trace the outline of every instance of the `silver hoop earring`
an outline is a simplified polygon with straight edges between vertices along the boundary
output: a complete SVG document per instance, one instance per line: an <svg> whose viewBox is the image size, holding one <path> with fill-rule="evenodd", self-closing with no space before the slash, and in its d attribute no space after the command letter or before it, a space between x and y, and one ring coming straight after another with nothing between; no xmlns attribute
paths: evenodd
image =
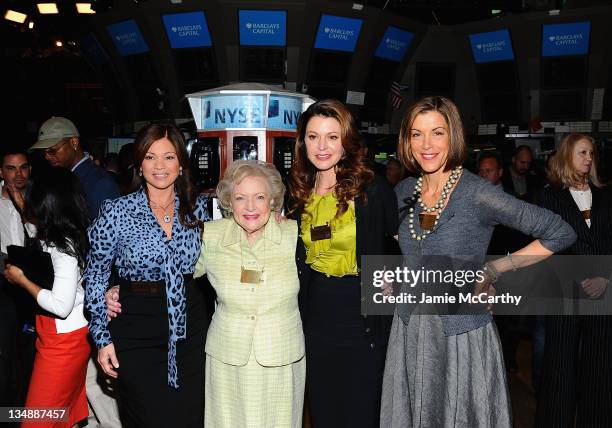
<svg viewBox="0 0 612 428"><path fill-rule="evenodd" d="M141 178L143 174L142 173L142 169L141 171L140 169L138 174Z"/></svg>

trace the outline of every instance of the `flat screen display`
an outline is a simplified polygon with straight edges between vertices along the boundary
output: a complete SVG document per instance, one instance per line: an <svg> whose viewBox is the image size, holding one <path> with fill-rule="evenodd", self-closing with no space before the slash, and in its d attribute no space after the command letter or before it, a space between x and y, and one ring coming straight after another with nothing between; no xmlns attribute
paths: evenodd
<svg viewBox="0 0 612 428"><path fill-rule="evenodd" d="M252 10L239 10L239 33L241 46L286 46L286 23L287 11Z"/></svg>
<svg viewBox="0 0 612 428"><path fill-rule="evenodd" d="M375 52L375 56L398 62L402 61L407 50L414 39L415 33L404 30L391 26L387 28L387 29L383 38L379 44L377 49Z"/></svg>
<svg viewBox="0 0 612 428"><path fill-rule="evenodd" d="M513 60L514 56L509 31L506 29L497 31L473 34L469 35L470 42L475 61L477 63L483 63L495 61Z"/></svg>
<svg viewBox="0 0 612 428"><path fill-rule="evenodd" d="M588 54L589 48L590 31L591 23L586 21L582 22L544 25L542 35L542 56L548 57L553 56L584 55Z"/></svg>
<svg viewBox="0 0 612 428"><path fill-rule="evenodd" d="M212 43L207 22L204 12L194 12L171 14L162 15L162 18L171 48L211 47Z"/></svg>
<svg viewBox="0 0 612 428"><path fill-rule="evenodd" d="M136 22L132 19L130 20L124 21L108 25L107 29L117 49L122 56L126 56L148 52L149 48L142 35Z"/></svg>
<svg viewBox="0 0 612 428"><path fill-rule="evenodd" d="M314 48L350 52L354 52L359 36L363 20L359 19L323 14L320 21L315 41Z"/></svg>

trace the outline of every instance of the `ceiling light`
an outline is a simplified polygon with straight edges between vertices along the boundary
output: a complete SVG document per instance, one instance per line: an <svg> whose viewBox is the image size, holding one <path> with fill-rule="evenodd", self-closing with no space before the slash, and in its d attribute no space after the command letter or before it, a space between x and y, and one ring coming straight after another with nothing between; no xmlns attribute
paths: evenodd
<svg viewBox="0 0 612 428"><path fill-rule="evenodd" d="M24 23L28 15L15 11L8 9L5 14L5 19L8 20L22 24Z"/></svg>
<svg viewBox="0 0 612 428"><path fill-rule="evenodd" d="M59 12L56 3L38 3L37 6L40 14L58 14Z"/></svg>
<svg viewBox="0 0 612 428"><path fill-rule="evenodd" d="M34 21L29 21L28 26L29 29L33 29L34 27Z"/></svg>
<svg viewBox="0 0 612 428"><path fill-rule="evenodd" d="M97 13L91 8L91 3L76 3L76 8L79 14L93 14Z"/></svg>

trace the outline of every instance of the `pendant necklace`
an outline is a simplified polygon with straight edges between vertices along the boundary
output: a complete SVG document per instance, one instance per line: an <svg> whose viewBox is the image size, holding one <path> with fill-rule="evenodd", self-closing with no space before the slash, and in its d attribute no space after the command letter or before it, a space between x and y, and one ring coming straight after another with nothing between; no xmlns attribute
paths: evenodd
<svg viewBox="0 0 612 428"><path fill-rule="evenodd" d="M168 211L169 206L175 202L174 195L172 199L167 205L163 206L154 202L154 201L150 200L151 208L156 209L161 209L165 212L164 213L163 219L164 223L170 223L171 221L171 217Z"/></svg>
<svg viewBox="0 0 612 428"><path fill-rule="evenodd" d="M414 224L415 208L410 208L408 221L409 233L412 239L420 241L425 239L437 225L442 211L445 205L446 198L450 195L451 190L461 175L462 169L462 165L454 168L443 187L440 197L433 207L427 207L423 201L421 193L423 181L422 174L418 179L413 192L413 198L423 210L419 215L420 225L424 233L418 235L414 228Z"/></svg>

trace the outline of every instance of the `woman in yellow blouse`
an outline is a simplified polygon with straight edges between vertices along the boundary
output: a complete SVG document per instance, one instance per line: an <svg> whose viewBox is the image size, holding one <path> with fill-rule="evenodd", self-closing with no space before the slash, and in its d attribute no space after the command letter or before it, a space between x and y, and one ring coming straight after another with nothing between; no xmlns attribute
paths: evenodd
<svg viewBox="0 0 612 428"><path fill-rule="evenodd" d="M297 225L295 221L278 222L270 219L272 212L281 210L285 190L280 175L273 165L255 161L236 161L229 166L217 188L218 204L233 217L207 223L202 236L202 248L194 276L206 275L217 293L217 308L208 331L206 346L205 427L301 427L305 374L304 339L297 299L299 284L295 258L297 235Z"/></svg>
<svg viewBox="0 0 612 428"><path fill-rule="evenodd" d="M360 154L359 136L351 114L343 104L334 100L324 100L313 104L300 116L290 190L292 215L300 221L301 254L297 253L301 287L300 296L308 364L306 385L313 427L378 427L383 368L390 324L390 317L361 316L360 269L361 256L385 254L385 236L396 236L398 223L397 201L392 189L382 177L375 177Z"/></svg>

